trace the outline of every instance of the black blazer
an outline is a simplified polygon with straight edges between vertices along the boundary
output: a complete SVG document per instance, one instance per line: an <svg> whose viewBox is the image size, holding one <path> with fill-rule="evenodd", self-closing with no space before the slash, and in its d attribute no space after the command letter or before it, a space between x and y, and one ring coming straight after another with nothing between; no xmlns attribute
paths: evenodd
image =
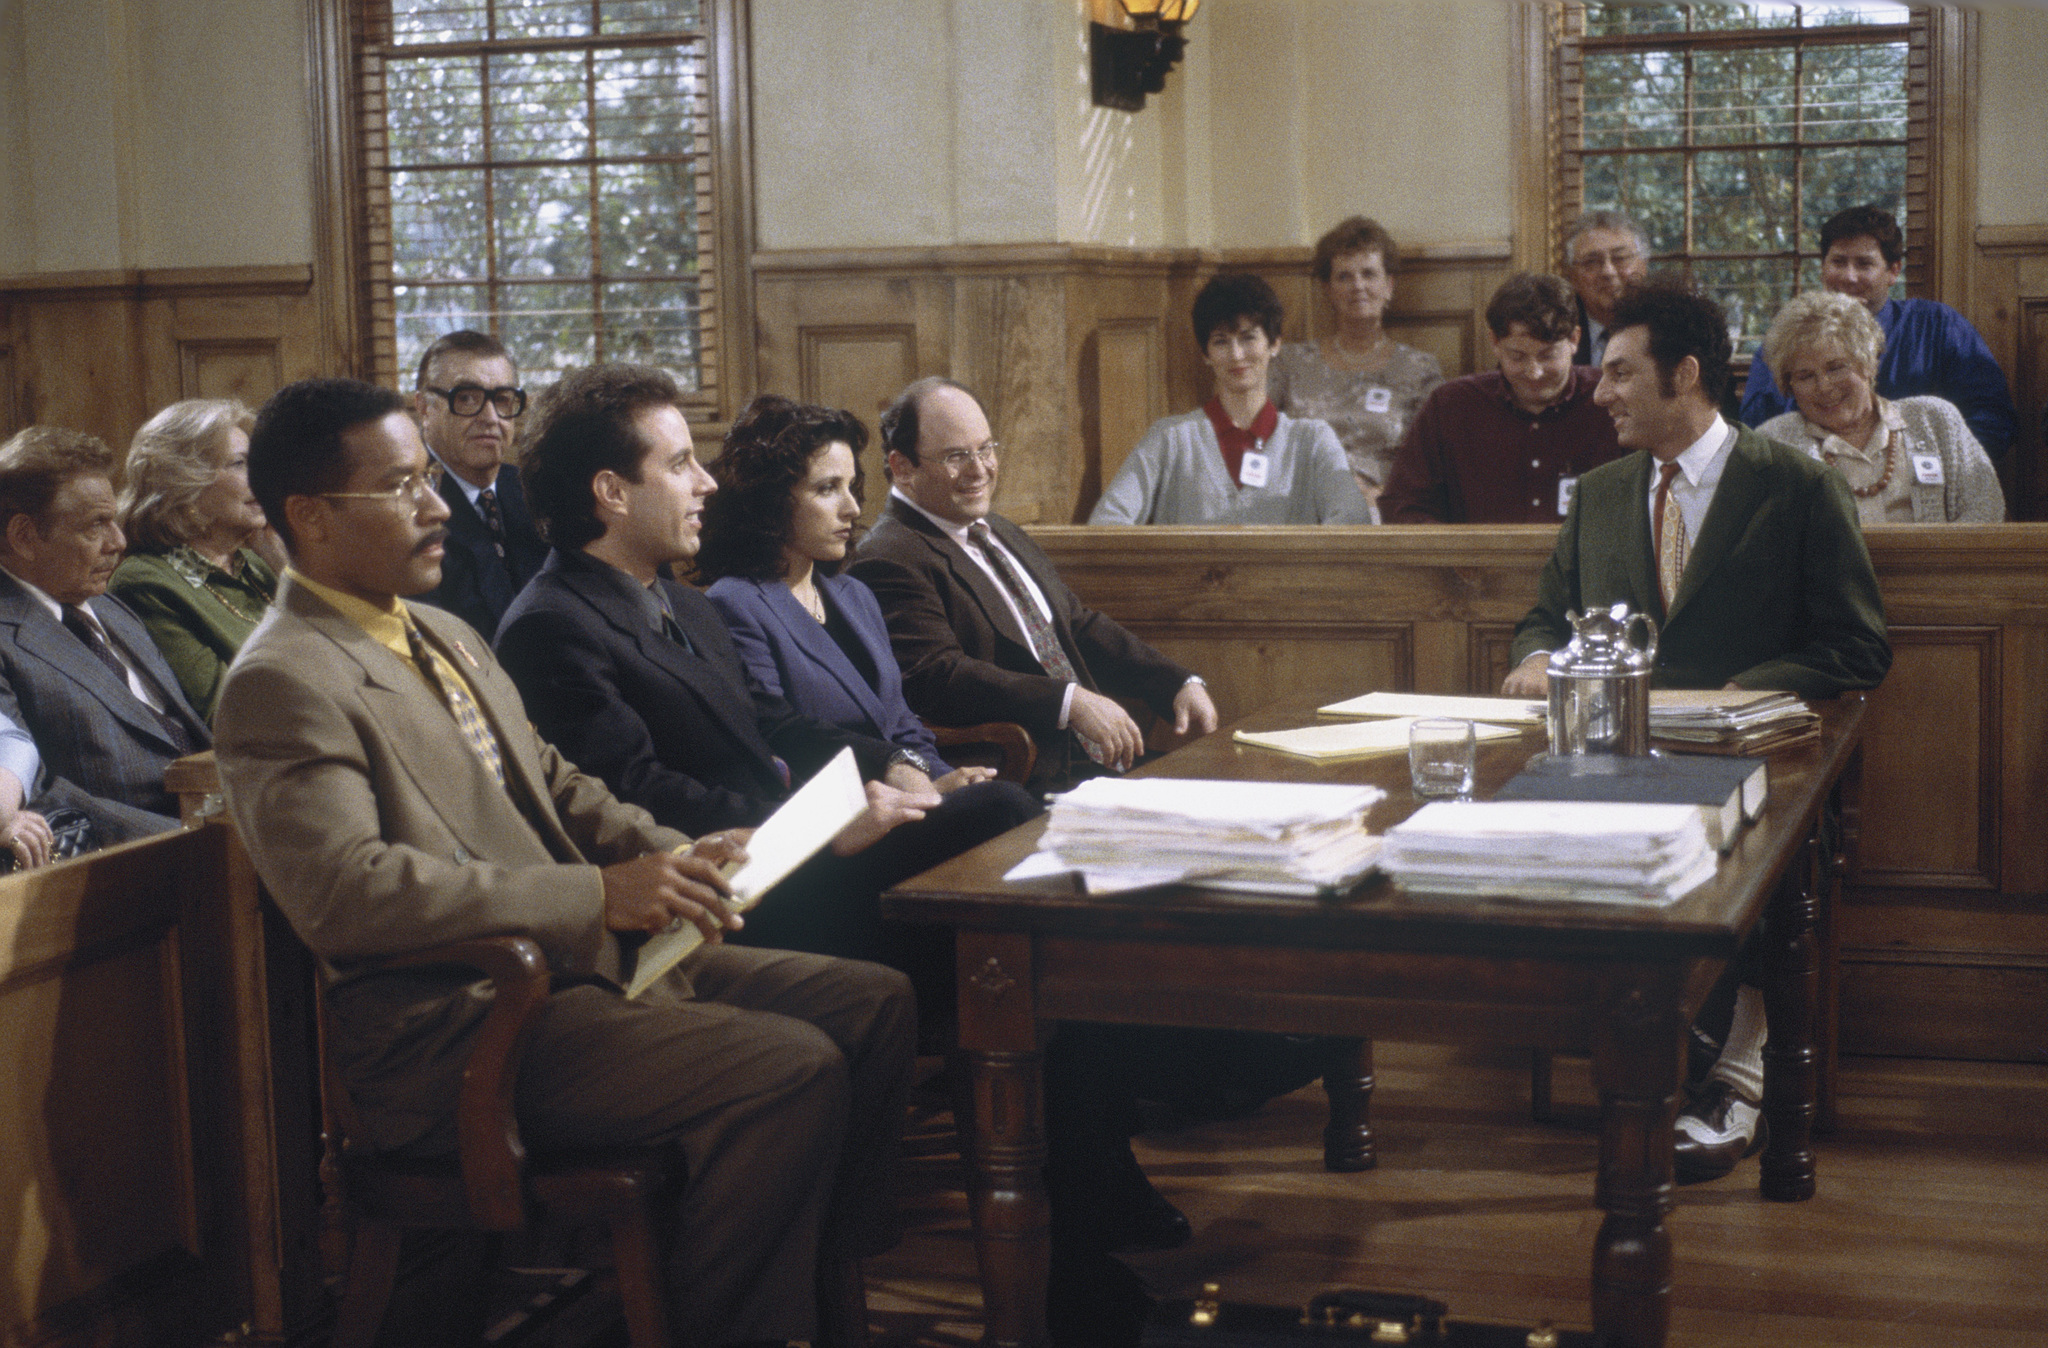
<svg viewBox="0 0 2048 1348"><path fill-rule="evenodd" d="M963 725L995 720L1017 721L1031 733L1041 752L1031 785L1037 790L1067 784L1088 770L1076 737L1057 726L1066 684L1046 674L993 579L923 514L892 497L875 527L861 543L850 572L874 590L884 610L910 708L934 724ZM1104 615L1084 605L1059 578L1048 557L1015 525L991 513L990 529L1030 574L1053 610L1054 626L1083 688L1143 701L1162 717L1172 717L1174 697L1192 674Z"/></svg>
<svg viewBox="0 0 2048 1348"><path fill-rule="evenodd" d="M492 536L453 472L445 474L440 490L451 511L440 585L413 600L435 605L464 619L481 634L492 635L510 602L539 569L548 554L527 507L517 471L512 466L502 466L495 487L505 531L505 555L500 557Z"/></svg>
<svg viewBox="0 0 2048 1348"><path fill-rule="evenodd" d="M507 611L495 645L501 662L518 686L540 735L584 771L603 779L618 797L647 809L662 824L696 835L726 827L757 825L789 794L774 761L780 757L800 784L844 747L853 747L865 779L880 777L897 746L803 717L779 697L753 693L729 631L707 598L686 584L659 581L691 649L654 630L621 572L579 551L555 550Z"/></svg>

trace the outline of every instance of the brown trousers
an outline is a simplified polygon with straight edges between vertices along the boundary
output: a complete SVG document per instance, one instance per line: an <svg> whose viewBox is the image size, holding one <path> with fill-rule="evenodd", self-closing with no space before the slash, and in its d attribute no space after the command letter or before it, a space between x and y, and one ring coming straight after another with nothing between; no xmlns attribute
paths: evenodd
<svg viewBox="0 0 2048 1348"><path fill-rule="evenodd" d="M893 970L865 962L720 944L704 948L637 1002L591 984L562 988L549 998L523 1063L516 1102L522 1129L534 1149L677 1144L687 1157L688 1181L673 1210L669 1280L672 1330L681 1344L713 1346L762 1339L813 1339L817 1259L858 1259L895 1243L894 1168L915 1050L916 1016L908 981Z"/></svg>

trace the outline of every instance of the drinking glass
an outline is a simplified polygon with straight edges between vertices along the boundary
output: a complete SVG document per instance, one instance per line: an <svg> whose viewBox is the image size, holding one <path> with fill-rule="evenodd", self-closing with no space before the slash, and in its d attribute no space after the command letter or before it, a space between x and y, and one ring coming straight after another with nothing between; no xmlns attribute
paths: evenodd
<svg viewBox="0 0 2048 1348"><path fill-rule="evenodd" d="M1473 788L1476 740L1473 724L1469 719L1421 718L1411 723L1409 739L1411 786L1416 796L1426 799L1469 798Z"/></svg>

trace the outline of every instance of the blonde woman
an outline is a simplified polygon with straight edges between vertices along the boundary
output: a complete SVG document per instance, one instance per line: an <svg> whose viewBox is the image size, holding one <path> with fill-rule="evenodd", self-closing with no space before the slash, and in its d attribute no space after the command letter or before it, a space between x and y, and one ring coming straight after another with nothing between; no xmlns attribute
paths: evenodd
<svg viewBox="0 0 2048 1348"><path fill-rule="evenodd" d="M117 517L129 547L108 588L139 615L196 710L212 721L224 673L276 591L276 545L247 481L247 449L255 417L237 400L187 400L163 409L137 432L129 451Z"/></svg>
<svg viewBox="0 0 2048 1348"><path fill-rule="evenodd" d="M2004 517L2004 502L1994 466L1954 405L1933 395L1887 400L1874 391L1885 335L1867 307L1854 297L1819 290L1794 297L1778 314L1765 338L1761 357L1797 409L1766 420L1757 429L1767 437L1803 450L1835 467L1849 484L1863 525L1891 522L2000 522Z"/></svg>

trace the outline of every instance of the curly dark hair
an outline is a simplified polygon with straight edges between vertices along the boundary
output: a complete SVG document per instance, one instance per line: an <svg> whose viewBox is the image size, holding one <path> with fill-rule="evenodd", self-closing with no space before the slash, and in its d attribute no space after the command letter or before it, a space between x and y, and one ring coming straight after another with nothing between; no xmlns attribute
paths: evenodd
<svg viewBox="0 0 2048 1348"><path fill-rule="evenodd" d="M1196 295L1192 308L1192 322L1198 345L1205 350L1210 339L1218 329L1234 330L1242 319L1251 318L1272 342L1279 340L1284 319L1283 305L1270 284L1255 274L1225 272L1212 277Z"/></svg>
<svg viewBox="0 0 2048 1348"><path fill-rule="evenodd" d="M521 482L527 503L549 544L565 551L581 549L604 535L604 526L598 521L592 483L598 472L608 469L627 481L638 483L647 447L633 422L649 407L680 406L682 394L672 377L656 367L617 363L570 370L540 397L520 453Z"/></svg>
<svg viewBox="0 0 2048 1348"><path fill-rule="evenodd" d="M864 425L852 412L798 403L779 395L765 394L752 399L731 426L721 456L709 466L719 488L705 503L700 550L696 560L699 579L707 582L727 575L766 580L784 578L786 567L784 549L790 537L793 499L817 454L835 441L847 443L854 455L853 495L861 500L864 482L859 458L869 439ZM841 562L817 562L819 574L834 574Z"/></svg>
<svg viewBox="0 0 2048 1348"><path fill-rule="evenodd" d="M1498 287L1487 306L1484 317L1495 340L1507 340L1515 323L1521 324L1530 336L1539 342L1552 343L1570 339L1579 325L1574 292L1563 279L1549 274L1523 272L1512 276Z"/></svg>
<svg viewBox="0 0 2048 1348"><path fill-rule="evenodd" d="M1731 380L1732 345L1723 309L1715 301L1680 281L1651 280L1629 291L1615 306L1610 330L1612 334L1634 326L1647 327L1649 352L1658 369L1660 391L1669 398L1674 392L1673 373L1685 357L1693 356L1699 364L1701 392L1718 408L1725 399Z"/></svg>

